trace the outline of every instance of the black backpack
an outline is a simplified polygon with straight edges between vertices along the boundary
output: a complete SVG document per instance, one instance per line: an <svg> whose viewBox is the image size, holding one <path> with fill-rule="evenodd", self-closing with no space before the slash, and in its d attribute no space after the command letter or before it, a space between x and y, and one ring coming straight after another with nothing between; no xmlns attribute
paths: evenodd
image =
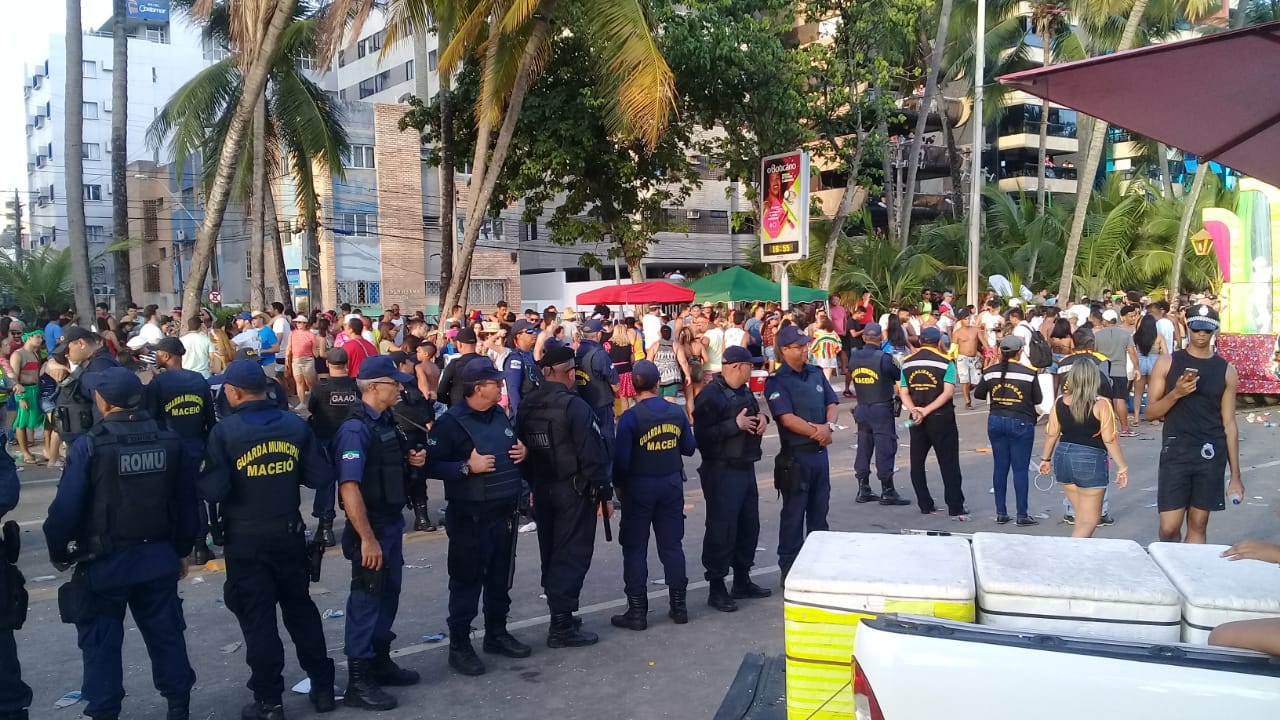
<svg viewBox="0 0 1280 720"><path fill-rule="evenodd" d="M1023 323L1030 331L1030 340L1028 344L1027 355L1031 366L1037 369L1049 368L1053 363L1053 357L1051 347L1048 341L1042 333L1031 328L1028 324Z"/></svg>

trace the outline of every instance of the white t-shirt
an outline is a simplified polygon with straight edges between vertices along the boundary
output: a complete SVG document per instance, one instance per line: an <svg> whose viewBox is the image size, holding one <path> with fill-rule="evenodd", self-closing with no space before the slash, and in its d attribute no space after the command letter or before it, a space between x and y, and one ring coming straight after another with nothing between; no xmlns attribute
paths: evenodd
<svg viewBox="0 0 1280 720"><path fill-rule="evenodd" d="M725 347L725 332L713 326L704 334L708 341L706 370L717 372L722 371L723 355Z"/></svg>
<svg viewBox="0 0 1280 720"><path fill-rule="evenodd" d="M942 333L949 336L954 328L955 323L956 322L949 317L945 315L939 317L937 321L937 326Z"/></svg>
<svg viewBox="0 0 1280 720"><path fill-rule="evenodd" d="M730 327L724 331L724 347L742 346L745 335L745 330L735 327Z"/></svg>
<svg viewBox="0 0 1280 720"><path fill-rule="evenodd" d="M644 342L644 346L646 351L661 340L662 319L650 313L644 316L641 321L641 325Z"/></svg>
<svg viewBox="0 0 1280 720"><path fill-rule="evenodd" d="M206 378L210 377L210 356L212 348L212 343L210 339L205 333L196 331L183 335L180 339L185 349L182 359L182 368L197 372Z"/></svg>
<svg viewBox="0 0 1280 720"><path fill-rule="evenodd" d="M985 332L988 347L994 347L997 341L996 336L996 331L1003 326L1004 320L1000 314L983 311L985 312L980 316L979 321Z"/></svg>
<svg viewBox="0 0 1280 720"><path fill-rule="evenodd" d="M236 349L251 348L256 351L260 351L262 347L260 335L257 328L249 327L244 330L232 338L232 343Z"/></svg>
<svg viewBox="0 0 1280 720"><path fill-rule="evenodd" d="M1175 349L1174 342L1175 328L1174 324L1168 317L1157 320L1156 325L1157 331L1163 338L1165 342L1166 352L1173 352Z"/></svg>
<svg viewBox="0 0 1280 720"><path fill-rule="evenodd" d="M1023 340L1024 344L1023 349L1019 357L1018 361L1025 365L1030 365L1029 356L1029 347L1034 330L1031 329L1028 323L1022 322L1013 328L1013 334Z"/></svg>
<svg viewBox="0 0 1280 720"><path fill-rule="evenodd" d="M289 319L282 314L272 319L271 328L279 340L277 357L278 361L282 363L288 346L288 341L291 331Z"/></svg>
<svg viewBox="0 0 1280 720"><path fill-rule="evenodd" d="M139 329L139 336L144 340L146 344L155 344L164 337L163 330L157 325L149 322L143 324Z"/></svg>

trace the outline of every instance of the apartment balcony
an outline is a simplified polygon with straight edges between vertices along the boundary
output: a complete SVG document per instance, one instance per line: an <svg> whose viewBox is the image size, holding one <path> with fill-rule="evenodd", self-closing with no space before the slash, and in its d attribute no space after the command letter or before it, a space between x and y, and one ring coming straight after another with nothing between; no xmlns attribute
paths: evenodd
<svg viewBox="0 0 1280 720"><path fill-rule="evenodd" d="M1112 127L1108 129L1107 139L1111 144L1111 159L1116 160L1137 158L1144 154L1144 148L1139 141L1139 137L1127 130Z"/></svg>
<svg viewBox="0 0 1280 720"><path fill-rule="evenodd" d="M1001 124L1000 135L997 141L997 149L1002 150L1038 149L1039 143L1040 124L1036 122ZM1072 154L1080 151L1077 136L1077 125L1073 123L1059 123L1049 122L1046 143L1047 152L1051 155Z"/></svg>
<svg viewBox="0 0 1280 720"><path fill-rule="evenodd" d="M948 122L953 128L964 125L967 121L971 113L971 105L966 99L941 97L939 102ZM923 92L899 100L899 106L906 118L904 124L914 132L917 115L923 99ZM943 130L942 119L936 104L926 119L926 132L939 132Z"/></svg>
<svg viewBox="0 0 1280 720"><path fill-rule="evenodd" d="M821 217L834 217L846 189L842 186L834 188L815 190L811 190L811 198L816 199ZM855 193L854 203L851 210L859 210L867 200L867 192L865 188L857 187Z"/></svg>
<svg viewBox="0 0 1280 720"><path fill-rule="evenodd" d="M1003 193L1037 193L1038 168L1036 163L1025 163L1017 166L1003 168L998 179L998 187ZM1077 187L1077 169L1073 167L1046 167L1045 188L1047 192L1075 194Z"/></svg>

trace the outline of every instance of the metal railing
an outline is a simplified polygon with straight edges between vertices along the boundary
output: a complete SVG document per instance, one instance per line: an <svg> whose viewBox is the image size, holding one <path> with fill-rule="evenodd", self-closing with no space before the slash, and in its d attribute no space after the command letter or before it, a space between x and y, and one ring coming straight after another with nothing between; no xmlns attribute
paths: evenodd
<svg viewBox="0 0 1280 720"><path fill-rule="evenodd" d="M1036 120L1028 120L1022 123L1016 122L1002 123L999 128L1000 135L1026 134L1038 136L1040 131L1040 122ZM1047 131L1048 137L1077 138L1078 128L1077 123L1059 123L1049 122Z"/></svg>
<svg viewBox="0 0 1280 720"><path fill-rule="evenodd" d="M1000 179L1019 177L1025 177L1038 178L1038 163L1030 162L1019 165L1002 167L999 175ZM1073 167L1051 166L1045 166L1045 179L1058 179L1074 181L1078 178L1077 168Z"/></svg>

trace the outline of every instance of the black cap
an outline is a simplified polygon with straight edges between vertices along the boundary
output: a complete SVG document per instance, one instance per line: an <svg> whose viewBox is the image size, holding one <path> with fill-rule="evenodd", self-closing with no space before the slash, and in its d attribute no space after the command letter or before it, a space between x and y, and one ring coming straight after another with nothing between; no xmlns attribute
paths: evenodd
<svg viewBox="0 0 1280 720"><path fill-rule="evenodd" d="M735 345L729 347L724 350L722 358L722 363L726 365L730 364L745 363L750 363L754 362L753 357L748 349L744 347Z"/></svg>
<svg viewBox="0 0 1280 720"><path fill-rule="evenodd" d="M211 386L228 385L253 392L260 392L266 389L268 381L259 363L251 359L246 358L242 359L238 358L229 364L222 374L210 377L208 382Z"/></svg>
<svg viewBox="0 0 1280 720"><path fill-rule="evenodd" d="M503 375L495 366L492 360L486 357L477 357L470 360L461 370L461 380L465 383L475 383L487 381L499 381L503 380Z"/></svg>
<svg viewBox="0 0 1280 720"><path fill-rule="evenodd" d="M166 336L154 344L153 346L156 351L168 353L174 355L183 355L185 352L185 347L177 337Z"/></svg>
<svg viewBox="0 0 1280 720"><path fill-rule="evenodd" d="M102 339L100 335L81 326L71 326L65 329L62 337L62 341L68 344L79 340L89 340L93 342L101 342Z"/></svg>
<svg viewBox="0 0 1280 720"><path fill-rule="evenodd" d="M393 363L394 363L398 366L411 359L411 355L409 353L402 351L393 351L388 354Z"/></svg>
<svg viewBox="0 0 1280 720"><path fill-rule="evenodd" d="M469 327L462 327L457 333L454 339L457 343L474 344L477 342L477 338L473 330Z"/></svg>
<svg viewBox="0 0 1280 720"><path fill-rule="evenodd" d="M255 360L259 359L260 355L259 351L251 347L243 347L236 350L233 360Z"/></svg>
<svg viewBox="0 0 1280 720"><path fill-rule="evenodd" d="M551 367L573 361L575 356L572 348L565 346L554 346L546 349L542 358L538 362L539 366L545 368Z"/></svg>
<svg viewBox="0 0 1280 720"><path fill-rule="evenodd" d="M349 358L345 349L336 347L326 351L326 362L329 364L344 366L348 364Z"/></svg>
<svg viewBox="0 0 1280 720"><path fill-rule="evenodd" d="M135 408L141 403L143 395L143 386L137 375L127 369L117 366L85 374L82 383L85 390L95 392L111 405L120 408Z"/></svg>

